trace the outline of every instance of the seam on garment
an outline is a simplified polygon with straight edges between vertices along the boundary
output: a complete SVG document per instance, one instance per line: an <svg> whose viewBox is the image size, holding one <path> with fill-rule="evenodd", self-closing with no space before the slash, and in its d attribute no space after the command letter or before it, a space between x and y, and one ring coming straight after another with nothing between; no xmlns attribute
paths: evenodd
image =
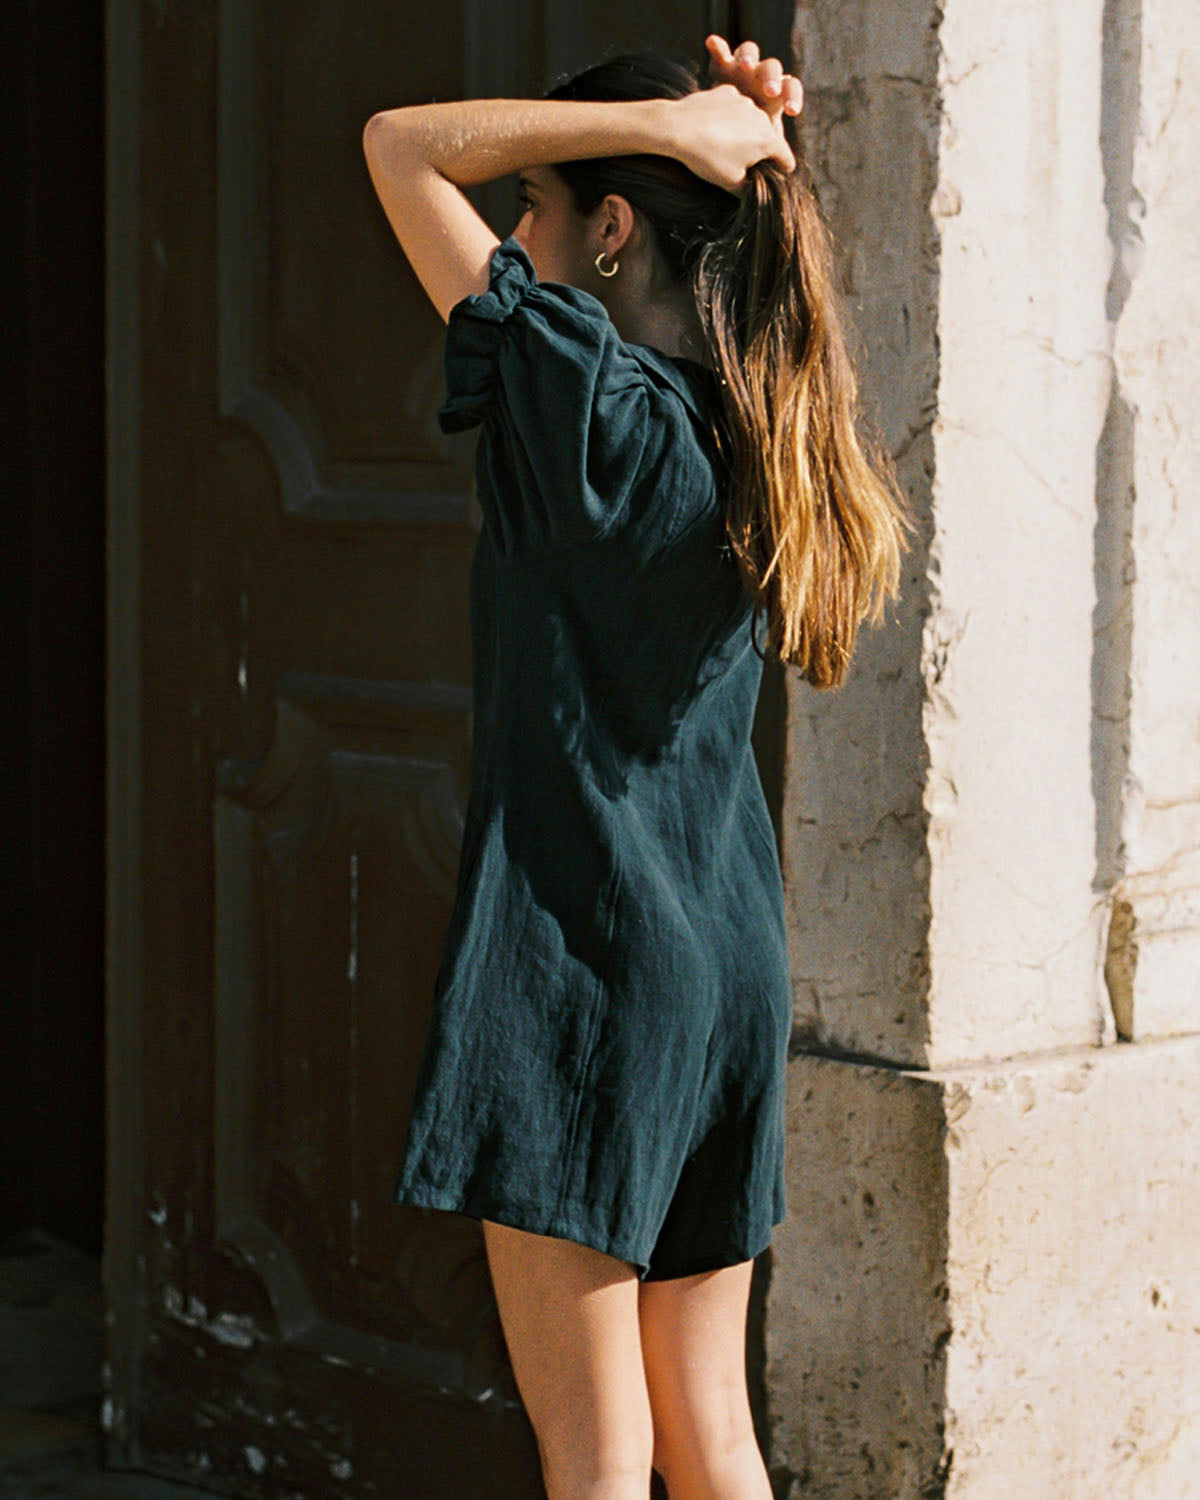
<svg viewBox="0 0 1200 1500"><path fill-rule="evenodd" d="M555 1198L555 1215L560 1214L568 1197L566 1189L570 1177L583 1100L595 1054L604 996L610 987L612 950L616 911L623 880L623 863L614 828L615 869L610 882L608 900L609 907L603 958L591 1003L591 1011L584 1048L584 1056L573 1093L572 1109L559 1188Z"/></svg>

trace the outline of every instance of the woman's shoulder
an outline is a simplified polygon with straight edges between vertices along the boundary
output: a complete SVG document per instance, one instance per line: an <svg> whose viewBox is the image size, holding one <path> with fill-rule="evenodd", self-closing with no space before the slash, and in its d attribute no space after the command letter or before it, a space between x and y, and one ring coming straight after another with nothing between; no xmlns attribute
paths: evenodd
<svg viewBox="0 0 1200 1500"><path fill-rule="evenodd" d="M524 514L508 517L506 528L553 549L602 537L630 518L647 477L662 479L669 464L672 479L703 477L716 376L702 363L621 338L602 301L568 282L538 281L527 250L511 235L494 247L488 291L468 295L450 310L445 359L447 398L437 413L442 430L453 433L483 422L502 462L516 468Z"/></svg>

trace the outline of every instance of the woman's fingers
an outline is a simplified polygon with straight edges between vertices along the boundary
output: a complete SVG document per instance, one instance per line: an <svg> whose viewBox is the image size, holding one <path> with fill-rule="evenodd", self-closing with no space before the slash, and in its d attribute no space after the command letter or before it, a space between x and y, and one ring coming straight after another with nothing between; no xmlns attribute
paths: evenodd
<svg viewBox="0 0 1200 1500"><path fill-rule="evenodd" d="M725 38L719 34L714 33L708 35L705 39L705 45L709 48L712 60L726 64L732 62L732 53Z"/></svg>
<svg viewBox="0 0 1200 1500"><path fill-rule="evenodd" d="M785 112L794 115L799 114L803 108L804 92L803 85L800 79L790 74L785 74L782 80L782 91L783 105Z"/></svg>
<svg viewBox="0 0 1200 1500"><path fill-rule="evenodd" d="M778 110L793 115L800 113L803 102L803 86L798 78L784 71L779 58L760 58L758 45L752 41L743 42L732 52L725 38L714 32L704 39L709 53L709 72L715 79L732 83L741 91L768 109L774 119Z"/></svg>

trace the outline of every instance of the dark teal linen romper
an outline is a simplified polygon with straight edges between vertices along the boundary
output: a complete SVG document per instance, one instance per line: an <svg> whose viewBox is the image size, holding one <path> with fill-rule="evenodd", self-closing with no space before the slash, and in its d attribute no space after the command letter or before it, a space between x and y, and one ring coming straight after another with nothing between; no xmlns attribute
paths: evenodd
<svg viewBox="0 0 1200 1500"><path fill-rule="evenodd" d="M539 282L526 250L510 235L493 252L488 291L463 297L448 316L442 431L481 427L475 465L483 521L469 573L474 712L471 775L458 878L393 1201L451 1210L586 1244L633 1263L643 1280L685 1276L758 1255L784 1217L784 1071L792 1008L780 863L749 737L763 665L751 642L751 605L723 535L716 451L703 412L717 397L714 373L702 364L621 339L600 300L566 283Z"/></svg>

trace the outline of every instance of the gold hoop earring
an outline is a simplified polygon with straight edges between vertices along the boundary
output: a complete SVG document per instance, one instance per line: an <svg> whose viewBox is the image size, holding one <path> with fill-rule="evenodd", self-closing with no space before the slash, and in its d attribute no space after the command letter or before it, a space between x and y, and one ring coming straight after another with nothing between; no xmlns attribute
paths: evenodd
<svg viewBox="0 0 1200 1500"><path fill-rule="evenodd" d="M616 274L619 267L619 260L614 261L611 269L606 271L600 266L600 262L606 252L601 250L595 258L594 263L599 274L607 278Z"/></svg>

